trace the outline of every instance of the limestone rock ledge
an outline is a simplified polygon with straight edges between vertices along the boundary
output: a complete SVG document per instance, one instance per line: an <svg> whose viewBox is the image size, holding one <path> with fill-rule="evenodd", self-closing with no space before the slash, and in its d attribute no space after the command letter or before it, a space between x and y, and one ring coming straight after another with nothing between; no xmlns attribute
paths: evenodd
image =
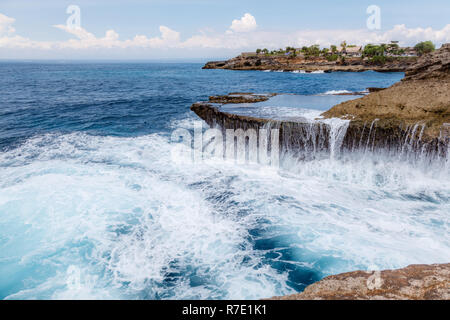
<svg viewBox="0 0 450 320"><path fill-rule="evenodd" d="M370 122L377 119L378 126L390 125L399 120L410 126L419 123L425 125L425 129L421 138L430 140L440 137L450 124L450 44L445 44L438 50L422 57L413 65L409 67L403 80L386 89L371 93L359 99L345 102L335 106L322 115L328 118L339 117L361 122Z"/></svg>
<svg viewBox="0 0 450 320"><path fill-rule="evenodd" d="M370 147L370 150L383 149L389 152L397 152L411 151L431 158L436 157L445 158L449 152L450 140L450 44L445 44L439 50L423 56L415 63L407 68L405 79L386 89L371 89L369 94L361 98L344 102L333 107L321 115L325 118L339 118L351 120L342 145L342 150L352 150ZM222 112L210 103L235 103L264 101L270 97L266 95L236 94L226 96L210 97L210 101L206 103L194 104L191 109L195 112L210 125L217 124L224 128L254 128L266 125L269 120L233 115ZM291 150L290 141L296 140L293 147L305 149L305 145L310 144L315 145L316 141L306 141L309 137L309 124L290 122L276 122L271 123L281 128L283 144ZM326 136L330 128L324 127Z"/></svg>
<svg viewBox="0 0 450 320"><path fill-rule="evenodd" d="M370 151L383 150L390 153L417 156L423 155L431 159L446 159L450 142L450 132L446 132L443 127L438 128L438 132L432 135L424 133L427 128L426 123L418 120L408 122L407 115L381 118L362 118L352 119L347 129L337 153L342 152L351 152L357 150L366 150ZM298 154L307 154L311 151L330 152L330 126L320 121L312 122L305 120L279 120L234 114L222 111L220 106L229 103L248 103L264 101L270 98L272 94L264 95L245 93L243 94L234 94L223 96L211 96L208 102L200 102L192 104L191 109L211 127L219 127L223 129L249 129L274 128L279 129L280 135L279 145L282 152L289 151ZM388 90L388 88L374 93L374 94Z"/></svg>
<svg viewBox="0 0 450 320"><path fill-rule="evenodd" d="M339 274L327 277L309 286L301 293L286 296L270 298L273 300L450 300L450 264L433 264L431 265L411 265L401 269L391 270L385 270L378 272L357 271Z"/></svg>

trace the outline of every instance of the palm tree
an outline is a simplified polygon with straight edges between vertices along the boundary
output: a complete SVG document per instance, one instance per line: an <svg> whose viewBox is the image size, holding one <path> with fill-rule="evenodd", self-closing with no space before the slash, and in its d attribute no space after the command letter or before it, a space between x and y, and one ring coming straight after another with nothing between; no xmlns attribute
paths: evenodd
<svg viewBox="0 0 450 320"><path fill-rule="evenodd" d="M387 45L385 44L381 44L380 46L381 50L380 51L382 52L380 52L383 57L384 55L387 50Z"/></svg>

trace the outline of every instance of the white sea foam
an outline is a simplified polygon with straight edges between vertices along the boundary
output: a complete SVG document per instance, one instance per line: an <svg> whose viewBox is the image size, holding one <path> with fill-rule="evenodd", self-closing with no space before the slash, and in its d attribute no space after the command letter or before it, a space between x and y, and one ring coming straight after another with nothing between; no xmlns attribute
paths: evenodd
<svg viewBox="0 0 450 320"><path fill-rule="evenodd" d="M330 95L345 94L352 93L351 91L345 90L329 90L322 94L326 95Z"/></svg>
<svg viewBox="0 0 450 320"><path fill-rule="evenodd" d="M450 258L449 222L450 202L450 169L421 170L399 160L384 159L382 155L326 159L304 162L286 156L280 170L256 165L240 165L214 158L194 164L188 159L174 163L170 157L171 144L165 136L151 135L134 138L100 137L79 134L47 135L33 138L19 148L0 154L0 288L5 288L11 275L23 274L21 286L8 292L0 291L9 298L27 299L32 298L199 298L261 298L295 292L288 284L286 271L277 271L264 261L265 254L270 252L280 254L287 249L292 250L291 264L308 266L323 275L376 266L380 268L397 268L413 263L431 263L448 262ZM289 241L281 244L273 243L266 249L255 249L254 241L266 241L278 237L286 237ZM79 271L79 281L73 285L69 280L73 270ZM336 126L336 140L343 124Z"/></svg>

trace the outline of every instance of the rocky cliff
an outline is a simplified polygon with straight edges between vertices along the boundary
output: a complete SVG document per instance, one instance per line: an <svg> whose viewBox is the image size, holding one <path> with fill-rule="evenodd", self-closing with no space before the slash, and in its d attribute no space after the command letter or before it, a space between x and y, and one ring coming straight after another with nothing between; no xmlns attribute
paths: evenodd
<svg viewBox="0 0 450 320"><path fill-rule="evenodd" d="M382 149L395 153L402 152L417 152L430 158L436 157L445 158L448 153L450 138L450 44L446 44L440 49L422 57L407 69L405 78L389 88L381 90L375 90L362 98L341 103L321 115L326 118L343 118L351 121L341 146L343 150L354 150L359 148ZM311 145L316 146L318 141L313 140L324 135L329 136L330 128L322 123L316 123L311 131L311 124L300 121L271 121L271 126L278 126L282 132L280 144L287 149L306 149ZM260 119L235 115L222 112L216 107L208 103L193 104L192 110L211 125L218 124L225 128L242 128L255 127L267 125L269 119ZM212 98L210 102L221 103L229 103L241 99L234 94L227 98ZM329 144L325 142L320 145L329 150ZM245 98L256 99L247 94ZM263 96L258 102L269 97ZM321 131L316 135L310 134Z"/></svg>
<svg viewBox="0 0 450 320"><path fill-rule="evenodd" d="M421 139L429 141L435 140L435 143L444 140L448 130L446 123L450 123L450 44L446 44L440 49L422 57L414 64L408 68L403 80L386 89L372 93L362 98L342 103L332 108L323 114L327 118L338 117L351 119L353 124L361 126L361 132L364 123L369 123L376 120L378 128L386 128L398 126L413 126L417 124L424 126L424 130L421 134Z"/></svg>
<svg viewBox="0 0 450 320"><path fill-rule="evenodd" d="M223 96L211 96L209 102L200 102L192 105L191 109L210 126L224 129L279 129L279 146L282 153L289 152L302 160L306 160L324 156L330 153L334 156L340 153L351 152L358 150L366 152L378 150L395 155L399 155L408 159L421 158L427 161L441 160L445 161L448 152L450 134L443 129L439 130L439 135L425 134L426 124L417 119L407 121L403 118L390 116L383 119L375 118L361 118L349 121L348 125L342 128L320 119L315 121L304 119L281 120L236 114L224 111L221 106L231 103L250 103L259 102L269 99L271 95L250 94L246 93ZM346 115L346 118L353 118Z"/></svg>
<svg viewBox="0 0 450 320"><path fill-rule="evenodd" d="M448 162L450 146L450 43L435 52L422 57L407 69L404 80L386 89L373 91L364 97L339 104L321 115L326 118L343 118L349 121L339 146L341 152L350 152L356 149L393 151L396 155L406 152L424 157L432 162L441 158ZM412 265L402 269L377 272L356 271L330 276L309 286L301 293L283 297L272 298L285 300L306 299L450 299L450 264ZM282 149L309 151L298 155L313 154L311 150L321 150L331 153L332 143L336 148L336 139L339 135L335 127L322 120L309 121L305 119L289 120L279 120L239 115L223 111L220 106L229 103L246 103L259 102L270 99L271 95L258 95L246 93L237 93L226 96L212 96L209 102L196 103L191 108L196 114L210 125L228 129L241 129L275 127L280 130L280 144Z"/></svg>
<svg viewBox="0 0 450 320"><path fill-rule="evenodd" d="M445 159L449 151L450 133L450 43L436 51L422 57L407 69L405 78L389 88L375 91L361 98L341 103L321 115L326 118L336 118L349 119L350 123L339 147L339 151L362 149L373 151L379 149L389 152L419 154L430 159L438 158ZM333 128L323 122L293 121L276 121L232 114L224 112L211 102L217 103L256 102L268 99L267 95L233 94L228 96L212 97L209 102L193 104L192 110L210 125L218 125L226 129L249 128L260 128L268 125L280 129L280 144L283 150L297 151L321 148L327 152L334 146L329 143L333 138L330 134Z"/></svg>
<svg viewBox="0 0 450 320"><path fill-rule="evenodd" d="M313 57L306 59L302 57L266 56L267 55L247 56L240 55L240 56L224 61L213 61L205 64L204 69L219 69L242 70L260 70L283 71L298 71L313 72L317 71L332 72L340 71L353 72L359 72L371 70L382 72L405 72L410 66L416 62L417 57L404 57L396 58L392 61L381 65L371 64L367 61L359 57L347 58L343 61L329 61L322 57Z"/></svg>
<svg viewBox="0 0 450 320"><path fill-rule="evenodd" d="M403 269L391 270L385 270L377 272L357 271L339 274L327 277L309 286L301 293L280 297L274 297L273 300L389 300L450 300L450 264L434 264L432 265L411 265Z"/></svg>

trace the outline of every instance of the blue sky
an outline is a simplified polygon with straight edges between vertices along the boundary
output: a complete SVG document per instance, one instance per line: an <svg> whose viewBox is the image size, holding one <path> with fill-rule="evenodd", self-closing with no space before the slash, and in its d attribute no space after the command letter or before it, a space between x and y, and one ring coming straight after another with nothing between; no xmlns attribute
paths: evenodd
<svg viewBox="0 0 450 320"><path fill-rule="evenodd" d="M224 1L210 0L127 0L69 0L0 0L0 14L6 17L3 24L12 27L0 34L0 58L20 57L25 58L56 58L60 56L90 58L130 58L195 57L226 56L261 45L271 47L310 44L319 41L325 46L334 40L340 41L342 37L350 37L349 41L360 44L385 40L389 37L403 37L402 41L407 45L426 37L432 37L435 42L449 42L449 29L444 28L450 24L450 0L413 1L350 0L282 1L228 0ZM108 30L114 30L113 38L118 40L106 40L99 44L94 41L66 46L63 42L81 37L54 25L65 25L68 16L65 9L72 4L81 8L81 26L89 37L103 38ZM381 8L381 29L368 32L366 8L373 3ZM244 32L238 29L230 29L233 20L240 20L247 12L256 22ZM171 42L147 41L161 36L161 25L170 29ZM137 34L147 37L138 43L126 44L116 42L133 39ZM340 34L331 33L326 30L343 30ZM403 29L393 29L399 25L404 25Z"/></svg>

